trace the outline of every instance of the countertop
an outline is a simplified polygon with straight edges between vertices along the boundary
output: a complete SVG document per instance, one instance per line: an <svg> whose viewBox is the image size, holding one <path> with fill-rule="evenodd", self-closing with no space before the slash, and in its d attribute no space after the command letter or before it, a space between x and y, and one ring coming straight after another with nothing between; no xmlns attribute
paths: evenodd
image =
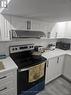
<svg viewBox="0 0 71 95"><path fill-rule="evenodd" d="M63 50L59 49L55 48L57 49L50 51L52 50L46 50L43 54L42 52L42 56L48 59L59 56L67 54L67 55L71 55L71 50Z"/></svg>
<svg viewBox="0 0 71 95"><path fill-rule="evenodd" d="M71 55L71 50L65 50L57 49L56 47L56 49L52 51L50 50L46 50L43 54L42 52L42 56L48 59L59 56L67 54L67 55ZM18 68L14 61L9 57L8 57L4 59L0 59L0 62L2 62L5 68L6 69L0 70L0 72L7 71L15 69L19 69Z"/></svg>
<svg viewBox="0 0 71 95"><path fill-rule="evenodd" d="M5 69L0 70L0 72L6 71L9 70L7 71L11 70L16 69L18 68L13 60L9 57L8 57L4 59L0 59L0 62L2 62L4 66Z"/></svg>

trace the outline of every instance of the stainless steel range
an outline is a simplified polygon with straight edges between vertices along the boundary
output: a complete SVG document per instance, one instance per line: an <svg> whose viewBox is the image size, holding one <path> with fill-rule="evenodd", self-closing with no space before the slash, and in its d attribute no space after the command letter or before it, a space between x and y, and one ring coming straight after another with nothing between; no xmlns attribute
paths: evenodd
<svg viewBox="0 0 71 95"><path fill-rule="evenodd" d="M18 88L17 93L18 91L17 95L34 95L43 89L44 89L45 85L45 72L46 66L45 62L46 64L46 59L40 55L33 56L35 55L31 54L34 52L34 48L33 44L29 44L27 45L22 45L10 46L10 55L11 57L14 61L18 67L17 76L17 90Z"/></svg>

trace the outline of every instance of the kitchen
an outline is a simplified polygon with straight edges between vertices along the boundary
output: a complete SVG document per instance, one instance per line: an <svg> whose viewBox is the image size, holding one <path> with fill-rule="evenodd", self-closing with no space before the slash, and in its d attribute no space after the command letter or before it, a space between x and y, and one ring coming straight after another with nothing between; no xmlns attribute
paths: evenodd
<svg viewBox="0 0 71 95"><path fill-rule="evenodd" d="M2 4L1 3L0 14L0 95L58 95L71 95L71 47L71 1L69 0L37 0L0 0ZM23 61L24 61L24 65L21 65ZM35 50L34 47L38 48ZM25 59L26 61L28 64L25 63ZM37 51L35 53L34 50ZM21 67L25 67L24 69ZM38 53L41 52L40 54ZM22 74L23 71L23 76Z"/></svg>

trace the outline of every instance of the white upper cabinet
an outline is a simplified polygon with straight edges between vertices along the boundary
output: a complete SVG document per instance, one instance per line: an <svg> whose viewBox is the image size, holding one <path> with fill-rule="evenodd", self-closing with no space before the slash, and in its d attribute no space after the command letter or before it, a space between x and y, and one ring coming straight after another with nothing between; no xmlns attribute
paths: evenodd
<svg viewBox="0 0 71 95"><path fill-rule="evenodd" d="M10 40L10 36L9 32L11 28L10 23L10 16L2 15L0 13L0 41L9 41Z"/></svg>
<svg viewBox="0 0 71 95"><path fill-rule="evenodd" d="M4 40L10 40L10 36L11 24L11 17L10 16L6 16L5 14L4 18L5 16L5 37L6 39Z"/></svg>

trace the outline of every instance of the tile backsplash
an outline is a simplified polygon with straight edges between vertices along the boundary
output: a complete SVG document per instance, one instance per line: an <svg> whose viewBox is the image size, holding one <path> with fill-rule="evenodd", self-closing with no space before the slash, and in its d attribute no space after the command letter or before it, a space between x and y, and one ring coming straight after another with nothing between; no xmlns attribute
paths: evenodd
<svg viewBox="0 0 71 95"><path fill-rule="evenodd" d="M34 45L40 45L46 47L49 45L47 44L52 44L50 43L55 44L56 44L56 41L58 40L54 39L37 39L29 38L31 39L27 38L29 39L15 39L12 41L1 41L0 44L0 54L4 54L9 55L9 46L17 45L30 44L34 43Z"/></svg>

